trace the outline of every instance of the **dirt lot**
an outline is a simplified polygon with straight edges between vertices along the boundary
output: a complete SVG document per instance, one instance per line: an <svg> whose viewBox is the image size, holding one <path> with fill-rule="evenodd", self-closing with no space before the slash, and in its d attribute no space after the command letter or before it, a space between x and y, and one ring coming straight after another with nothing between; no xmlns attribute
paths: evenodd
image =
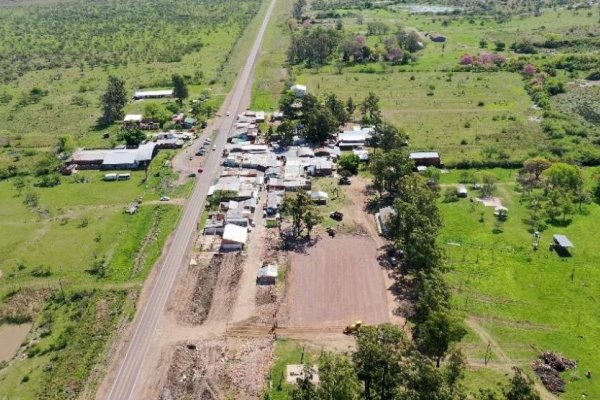
<svg viewBox="0 0 600 400"><path fill-rule="evenodd" d="M268 338L244 339L230 339L216 339L177 345L174 350L166 381L159 394L159 400L191 399L214 400L224 398L247 399L257 399L265 386L272 359L272 340Z"/></svg>
<svg viewBox="0 0 600 400"><path fill-rule="evenodd" d="M384 279L377 261L377 244L370 236L356 235L339 235L333 238L323 235L314 246L306 248L305 252L294 253L291 257L290 288L288 300L289 314L289 326L343 326L354 320L361 320L369 324L376 324L389 321L389 316Z"/></svg>

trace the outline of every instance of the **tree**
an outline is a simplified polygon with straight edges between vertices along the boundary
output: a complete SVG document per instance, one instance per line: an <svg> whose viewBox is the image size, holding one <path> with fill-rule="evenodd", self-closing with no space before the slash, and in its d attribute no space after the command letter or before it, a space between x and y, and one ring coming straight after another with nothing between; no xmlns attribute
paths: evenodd
<svg viewBox="0 0 600 400"><path fill-rule="evenodd" d="M466 360L464 354L458 349L453 349L448 357L447 365L444 370L444 374L445 380L453 394L460 391L460 384L463 379L465 374L464 372L466 365Z"/></svg>
<svg viewBox="0 0 600 400"><path fill-rule="evenodd" d="M381 121L381 112L379 106L379 99L373 92L369 92L368 96L364 100L360 107L361 114L362 116L363 124L367 125L371 124L375 124L375 125Z"/></svg>
<svg viewBox="0 0 600 400"><path fill-rule="evenodd" d="M316 389L312 382L313 377L315 372L310 365L304 365L303 370L303 375L301 379L298 379L297 386L292 390L291 395L291 400L314 400L316 397Z"/></svg>
<svg viewBox="0 0 600 400"><path fill-rule="evenodd" d="M403 331L398 327L388 323L377 326L364 326L360 328L356 340L357 349L352 356L358 379L364 383L364 400L370 400L376 398L383 400L393 398L394 389L402 383L402 378L401 374L403 366L401 361L410 347Z"/></svg>
<svg viewBox="0 0 600 400"><path fill-rule="evenodd" d="M317 392L319 400L354 400L358 399L358 395L360 388L353 366L350 360L345 356L333 353L326 352L321 357L319 365L319 371L320 385Z"/></svg>
<svg viewBox="0 0 600 400"><path fill-rule="evenodd" d="M126 141L127 146L137 146L145 140L146 140L146 134L140 130L138 129L131 129L133 130L128 130L123 132L121 136L122 136L122 139Z"/></svg>
<svg viewBox="0 0 600 400"><path fill-rule="evenodd" d="M162 125L166 122L171 120L172 113L168 110L162 104L158 103L148 103L144 105L144 117L148 118L158 122Z"/></svg>
<svg viewBox="0 0 600 400"><path fill-rule="evenodd" d="M542 173L549 168L552 164L550 161L542 157L534 157L536 158L529 159L524 162L523 167L519 172L518 180L521 184L527 188L537 187L541 182L540 178Z"/></svg>
<svg viewBox="0 0 600 400"><path fill-rule="evenodd" d="M303 112L303 122L305 123L304 130L304 137L309 141L315 143L321 143L328 140L331 135L338 129L338 122L329 109L323 108L309 113Z"/></svg>
<svg viewBox="0 0 600 400"><path fill-rule="evenodd" d="M295 19L299 20L302 18L303 10L306 4L306 0L298 0L294 3L293 7L292 14Z"/></svg>
<svg viewBox="0 0 600 400"><path fill-rule="evenodd" d="M405 132L386 122L377 123L371 142L372 146L387 150L396 149L406 146L408 138Z"/></svg>
<svg viewBox="0 0 600 400"><path fill-rule="evenodd" d="M57 140L56 154L71 154L74 150L76 145L71 135L61 135Z"/></svg>
<svg viewBox="0 0 600 400"><path fill-rule="evenodd" d="M281 98L279 104L279 108L285 117L286 118L292 119L296 118L297 114L297 110L295 107L295 105L298 100L294 92L290 91L286 91Z"/></svg>
<svg viewBox="0 0 600 400"><path fill-rule="evenodd" d="M350 119L352 119L352 117L356 109L356 107L355 105L352 97L348 97L348 98L346 102L346 110Z"/></svg>
<svg viewBox="0 0 600 400"><path fill-rule="evenodd" d="M276 129L276 131L280 137L280 144L283 146L288 146L292 144L294 137L296 133L296 126L290 121L283 121Z"/></svg>
<svg viewBox="0 0 600 400"><path fill-rule="evenodd" d="M184 99L188 97L188 90L187 85L183 77L178 74L174 74L172 77L172 82L174 89L174 95L177 99L181 108Z"/></svg>
<svg viewBox="0 0 600 400"><path fill-rule="evenodd" d="M317 225L322 222L323 218L320 214L315 208L311 206L307 210L304 215L303 220L307 233L307 238L311 239L310 238L311 233L313 229Z"/></svg>
<svg viewBox="0 0 600 400"><path fill-rule="evenodd" d="M292 218L292 235L293 239L299 238L303 232L305 228L309 229L309 236L310 234L310 230L321 221L318 220L318 215L310 198L307 193L303 191L299 191L295 196L286 197L284 204L283 211Z"/></svg>
<svg viewBox="0 0 600 400"><path fill-rule="evenodd" d="M529 377L525 375L521 369L514 367L514 375L511 380L510 385L504 392L506 400L540 400L540 397L536 390L533 387L533 383Z"/></svg>
<svg viewBox="0 0 600 400"><path fill-rule="evenodd" d="M441 272L437 270L433 270L428 272L420 271L417 275L417 286L419 297L415 305L412 320L417 326L425 322L433 312L450 309L450 290Z"/></svg>
<svg viewBox="0 0 600 400"><path fill-rule="evenodd" d="M461 340L467 332L461 321L457 317L453 316L448 309L443 311L436 311L430 314L427 320L417 326L417 348L424 354L430 357L436 361L436 367L439 367L441 361L445 356L452 344Z"/></svg>
<svg viewBox="0 0 600 400"><path fill-rule="evenodd" d="M337 125L341 125L345 124L348 120L348 115L345 109L342 101L338 99L334 93L330 93L330 94L326 96L325 105L336 119L337 121Z"/></svg>
<svg viewBox="0 0 600 400"><path fill-rule="evenodd" d="M568 192L558 189L553 189L548 192L546 196L547 200L545 207L545 211L549 218L553 221L557 221L558 217L562 216L563 223L567 221L567 217L573 213L573 204L572 195Z"/></svg>
<svg viewBox="0 0 600 400"><path fill-rule="evenodd" d="M584 185L583 176L580 169L574 165L563 163L555 163L543 172L542 175L545 179L546 185L549 189L557 189L571 193L576 193Z"/></svg>
<svg viewBox="0 0 600 400"><path fill-rule="evenodd" d="M127 95L124 80L114 76L108 76L108 82L106 91L102 98L102 108L103 112L102 121L107 126L114 122L122 119L124 115L123 110L127 102Z"/></svg>
<svg viewBox="0 0 600 400"><path fill-rule="evenodd" d="M481 192L482 197L489 197L493 195L496 189L496 181L497 181L496 177L492 174L488 172L483 172L481 176L482 181Z"/></svg>
<svg viewBox="0 0 600 400"><path fill-rule="evenodd" d="M39 194L36 192L28 192L23 203L31 208L36 208L39 204Z"/></svg>
<svg viewBox="0 0 600 400"><path fill-rule="evenodd" d="M398 193L401 189L404 178L412 174L414 164L405 151L398 149L387 150L375 149L372 153L370 158L369 169L373 176L373 183L376 190L380 191L386 191L392 193Z"/></svg>
<svg viewBox="0 0 600 400"><path fill-rule="evenodd" d="M346 153L342 154L338 162L339 167L343 170L350 172L352 174L357 174L360 163L360 159L359 156L353 153Z"/></svg>

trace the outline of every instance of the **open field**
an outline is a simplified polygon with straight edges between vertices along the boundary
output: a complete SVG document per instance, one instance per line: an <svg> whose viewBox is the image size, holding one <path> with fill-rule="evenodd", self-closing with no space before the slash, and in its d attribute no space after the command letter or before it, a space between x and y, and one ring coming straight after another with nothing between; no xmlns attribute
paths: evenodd
<svg viewBox="0 0 600 400"><path fill-rule="evenodd" d="M112 75L124 78L129 96L137 88L157 88L171 86L171 74L181 74L188 82L190 99L198 98L203 92L211 95L206 104L216 111L233 81L241 63L249 50L242 39L246 26L260 8L258 0L222 2L217 5L200 0L185 0L174 5L160 0L150 8L149 3L139 2L123 7L115 3L97 3L93 10L98 19L111 19L115 14L122 14L115 23L118 29L111 29L107 22L91 23L71 16L91 12L86 2L74 1L44 7L30 6L0 8L0 13L9 21L23 21L23 15L33 14L30 22L32 39L28 49L24 42L27 38L11 40L11 28L0 31L1 42L0 53L6 52L20 54L27 64L14 78L7 69L4 79L12 78L0 86L0 117L4 122L0 130L0 138L3 146L0 152L0 168L16 167L22 171L28 171L48 150L52 150L59 135L72 135L78 145L88 147L111 147L116 142L116 131L97 126L100 115L100 97L105 91L107 76ZM125 112L139 112L147 102L133 102L126 107ZM34 99L30 95L32 90L41 90L42 95ZM38 38L46 31L49 45ZM63 35L63 28L80 36ZM59 50L49 51L48 46L58 46ZM153 100L167 104L170 100ZM168 18L173 12L178 16Z"/></svg>
<svg viewBox="0 0 600 400"><path fill-rule="evenodd" d="M446 226L439 240L447 252L452 270L447 276L455 292L454 301L456 308L477 319L477 323L496 341L506 355L526 369L542 350L554 350L578 362L578 370L566 372L567 390L564 399L577 399L584 393L589 398L600 397L599 388L592 379L585 378L584 373L588 370L595 371L600 363L600 352L591 344L599 341L595 292L600 282L600 274L595 267L598 247L594 238L600 235L597 219L600 215L600 206L596 204L585 206L586 214L574 216L572 223L565 227L549 225L547 230L543 232L539 251L532 250L532 237L522 220L527 214L514 189L514 178L498 169L501 181L498 185L497 195L510 212L509 220L503 224L503 233L493 233L493 208L484 208L481 204L473 205L467 199L454 203L440 203ZM575 245L570 258L561 258L555 251L547 251L554 233L566 234ZM468 355L479 360L488 344L469 340ZM455 180L459 173L453 173Z"/></svg>
<svg viewBox="0 0 600 400"><path fill-rule="evenodd" d="M289 326L344 326L355 320L362 320L370 325L388 321L388 312L383 277L377 261L377 248L375 242L367 236L350 236L340 235L333 238L322 236L314 246L305 248L305 252L292 254L289 295L290 315Z"/></svg>
<svg viewBox="0 0 600 400"><path fill-rule="evenodd" d="M495 149L503 152L512 159L527 159L527 153L544 142L538 123L531 122L530 118L539 116L539 112L531 108L533 104L525 92L520 75L508 73L455 73L451 76L433 72L376 74L346 73L342 75L325 73L315 74L308 71L298 75L298 81L307 84L313 94L323 94L333 92L343 99L350 97L360 102L370 90L379 96L384 117L392 123L405 129L409 136L411 148L418 150L439 150L445 162L456 162L464 160L479 160L484 158L483 149Z"/></svg>

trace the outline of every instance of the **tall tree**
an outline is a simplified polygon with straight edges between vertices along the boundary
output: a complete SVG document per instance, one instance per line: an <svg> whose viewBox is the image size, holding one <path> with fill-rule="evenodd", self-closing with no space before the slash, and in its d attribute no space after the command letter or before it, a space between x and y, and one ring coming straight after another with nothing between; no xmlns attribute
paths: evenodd
<svg viewBox="0 0 600 400"><path fill-rule="evenodd" d="M172 82L174 90L174 95L177 99L180 106L183 104L183 100L187 98L189 94L188 91L187 85L183 77L178 74L174 74L172 77Z"/></svg>
<svg viewBox="0 0 600 400"><path fill-rule="evenodd" d="M360 108L363 124L368 125L377 125L381 120L381 113L379 105L379 97L372 92L369 93L361 105Z"/></svg>
<svg viewBox="0 0 600 400"><path fill-rule="evenodd" d="M312 400L316 399L316 390L315 386L312 382L313 377L315 372L310 365L304 365L302 378L298 379L297 385L291 392L291 400Z"/></svg>
<svg viewBox="0 0 600 400"><path fill-rule="evenodd" d="M320 385L318 389L318 400L357 400L360 387L351 362L347 357L342 355L327 352L322 355L319 365L319 371Z"/></svg>
<svg viewBox="0 0 600 400"><path fill-rule="evenodd" d="M346 102L346 110L348 114L350 120L351 120L356 109L356 106L352 97L348 97L347 101Z"/></svg>
<svg viewBox="0 0 600 400"><path fill-rule="evenodd" d="M364 388L364 400L370 400L376 399L391 400L394 396L394 388L402 384L402 359L406 355L409 345L405 336L401 329L391 324L384 324L379 326L364 326L360 328L356 339L357 349L353 356L353 360L359 380L363 382Z"/></svg>
<svg viewBox="0 0 600 400"><path fill-rule="evenodd" d="M334 93L330 93L330 94L326 96L325 105L336 119L337 119L338 125L344 125L348 120L348 115L344 107L343 102L339 99L337 97Z"/></svg>
<svg viewBox="0 0 600 400"><path fill-rule="evenodd" d="M280 137L280 144L283 146L289 146L293 143L294 137L296 133L296 126L293 122L289 121L283 121L276 129L276 131Z"/></svg>
<svg viewBox="0 0 600 400"><path fill-rule="evenodd" d="M303 120L305 124L304 129L304 135L307 140L314 143L321 143L329 139L329 138L338 128L338 122L329 109L325 108L321 108L312 112L303 114Z"/></svg>
<svg viewBox="0 0 600 400"><path fill-rule="evenodd" d="M506 400L540 400L540 396L534 388L533 383L529 377L523 373L521 369L514 367L514 375L511 380L510 385L504 392Z"/></svg>
<svg viewBox="0 0 600 400"><path fill-rule="evenodd" d="M460 320L451 314L450 310L432 312L426 321L425 321L417 327L417 348L424 354L430 357L436 361L436 367L439 368L441 360L445 357L452 344L461 340L467 332Z"/></svg>
<svg viewBox="0 0 600 400"><path fill-rule="evenodd" d="M558 189L563 191L567 191L571 193L575 193L582 187L584 182L582 172L577 166L564 163L555 163L543 172L542 175L545 179L547 187L551 189Z"/></svg>
<svg viewBox="0 0 600 400"><path fill-rule="evenodd" d="M385 122L381 122L375 126L375 131L372 139L371 140L371 145L388 151L394 149L398 149L406 145L408 141L408 137L404 131L397 128L390 124Z"/></svg>
<svg viewBox="0 0 600 400"><path fill-rule="evenodd" d="M102 98L102 107L103 113L102 120L105 125L109 125L116 121L120 120L124 117L123 110L127 102L127 94L125 88L125 81L115 76L109 76L106 91Z"/></svg>

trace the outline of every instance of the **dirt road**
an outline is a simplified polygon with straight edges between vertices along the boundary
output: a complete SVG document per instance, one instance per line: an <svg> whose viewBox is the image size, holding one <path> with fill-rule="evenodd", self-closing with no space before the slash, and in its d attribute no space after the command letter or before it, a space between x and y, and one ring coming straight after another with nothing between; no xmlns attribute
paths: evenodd
<svg viewBox="0 0 600 400"><path fill-rule="evenodd" d="M245 65L240 73L233 90L226 100L221 110L221 115L225 115L229 111L231 115L221 118L216 124L219 132L214 142L217 149L207 156L204 171L198 178L189 201L186 205L178 225L171 238L170 244L158 267L156 279L147 281L151 286L148 299L141 306L133 323L132 335L126 347L123 358L114 362L119 364L114 375L109 374L106 379L110 389L104 398L119 400L134 398L137 384L151 344L156 332L157 325L165 307L167 300L177 278L187 261L188 254L197 225L203 211L209 187L219 167L221 154L226 142L227 136L233 125L246 88L252 85L251 79L252 71L256 63L267 26L275 4L275 0L271 1ZM100 390L98 396L102 396Z"/></svg>

